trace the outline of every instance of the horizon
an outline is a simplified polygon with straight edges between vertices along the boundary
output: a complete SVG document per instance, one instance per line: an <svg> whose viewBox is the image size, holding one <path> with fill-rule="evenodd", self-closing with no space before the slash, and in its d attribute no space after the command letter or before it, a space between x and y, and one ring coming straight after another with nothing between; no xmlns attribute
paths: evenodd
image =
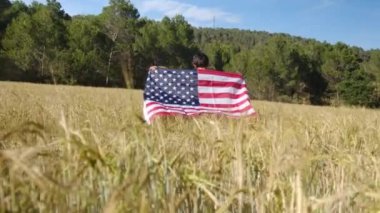
<svg viewBox="0 0 380 213"><path fill-rule="evenodd" d="M346 0L319 0L315 1L307 0L290 0L286 3L279 0L255 0L251 1L245 0L233 3L226 0L217 1L217 0L204 1L196 0L186 0L182 1L170 0L131 0L131 2L138 10L141 17L146 17L153 20L161 20L165 16L172 17L178 14L183 15L190 25L195 27L235 29L255 31L262 31L270 33L282 33L307 39L311 39L332 44L342 42L350 46L354 46L362 48L365 50L380 49L380 23L376 21L380 19L380 2L375 2L368 0L359 1L355 0L350 1ZM103 8L108 5L108 0L84 0L80 2L74 2L67 0L61 0L62 9L71 16L78 15L97 15L101 13ZM25 4L30 4L33 0L24 0ZM47 3L43 0L38 0L38 2Z"/></svg>

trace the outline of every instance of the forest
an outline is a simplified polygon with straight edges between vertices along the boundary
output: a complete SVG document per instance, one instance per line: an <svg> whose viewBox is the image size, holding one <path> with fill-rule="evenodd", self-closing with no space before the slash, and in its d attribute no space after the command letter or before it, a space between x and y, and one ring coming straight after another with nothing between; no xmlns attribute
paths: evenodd
<svg viewBox="0 0 380 213"><path fill-rule="evenodd" d="M340 42L333 44L286 34L237 29L207 28L192 27L183 16L165 17L159 21L151 20L145 17L141 17L136 7L128 0L110 0L109 5L103 8L99 15L81 15L71 16L65 12L58 0L47 0L45 4L36 2L28 5L21 1L0 0L0 81L17 81L41 83L110 87L143 88L148 68L152 65L162 65L173 68L191 68L191 59L193 54L199 51L205 52L210 58L210 67L215 69L242 73L245 77L252 99L320 105L350 105L380 108L380 49L367 50Z"/></svg>

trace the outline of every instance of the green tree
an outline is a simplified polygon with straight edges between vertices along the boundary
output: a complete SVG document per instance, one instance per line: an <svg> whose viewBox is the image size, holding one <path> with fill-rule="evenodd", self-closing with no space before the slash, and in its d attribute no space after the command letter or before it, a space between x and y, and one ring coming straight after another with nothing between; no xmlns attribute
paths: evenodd
<svg viewBox="0 0 380 213"><path fill-rule="evenodd" d="M268 40L266 44L261 44L250 50L244 50L233 56L228 69L235 70L242 72L246 77L247 82L252 94L256 98L270 100L295 101L299 101L316 104L321 104L323 95L326 88L327 84L320 72L320 65L319 61L308 55L306 49L302 48L301 44L287 36L279 35Z"/></svg>
<svg viewBox="0 0 380 213"><path fill-rule="evenodd" d="M2 36L2 35L5 30L7 25L8 25L9 21L7 17L6 16L6 11L12 6L9 0L0 0L0 40Z"/></svg>
<svg viewBox="0 0 380 213"><path fill-rule="evenodd" d="M309 95L308 99L311 104L325 104L326 92L328 85L328 81L324 77L321 70L322 64L323 64L321 56L323 54L324 50L323 46L315 42L311 42L308 47L304 49L304 61L301 74L303 80L305 84L304 92L307 92Z"/></svg>
<svg viewBox="0 0 380 213"><path fill-rule="evenodd" d="M211 42L211 43L204 45L204 50L209 57L210 59L210 66L213 67L218 70L225 70L225 68L230 62L231 58L234 53L234 49L231 45L227 44L221 44L217 42Z"/></svg>
<svg viewBox="0 0 380 213"><path fill-rule="evenodd" d="M142 26L139 30L138 36L134 44L134 48L136 55L136 67L135 65L136 73L135 71L136 87L139 88L143 88L146 77L146 71L150 66L155 65L161 65L165 64L166 58L168 57L168 53L165 52L164 47L160 44L158 35L160 31L160 23L152 20L143 19L141 20Z"/></svg>
<svg viewBox="0 0 380 213"><path fill-rule="evenodd" d="M3 46L1 42L4 36L6 30L12 21L14 19L22 12L28 12L28 7L21 1L12 1L12 3L7 0L0 0L0 65L1 63L0 72L0 79L5 80L23 80L22 71L17 67L12 59L8 57L4 52Z"/></svg>
<svg viewBox="0 0 380 213"><path fill-rule="evenodd" d="M66 46L66 28L63 21L51 7L34 2L31 7L32 14L30 14L23 12L17 17L7 29L6 33L2 42L6 55L16 63L19 67L32 76L35 76L34 80L43 81L50 81L64 72L59 59L61 50Z"/></svg>
<svg viewBox="0 0 380 213"><path fill-rule="evenodd" d="M7 56L14 61L16 65L26 72L30 78L39 81L53 81L64 72L61 60L60 59L61 55L60 51L65 47L66 42L65 38L66 34L66 30L62 16L57 12L62 12L58 3L49 0L47 6L33 1L31 8L26 12L20 12L16 19L8 27L2 43Z"/></svg>
<svg viewBox="0 0 380 213"><path fill-rule="evenodd" d="M139 35L136 40L134 44L134 49L139 53L139 57L142 57L146 65L162 65L163 63L163 58L165 58L165 56L163 56L164 52L163 48L159 41L159 37L157 36L160 32L160 23L158 22L153 21L149 20L143 20L144 24L143 25L139 30Z"/></svg>
<svg viewBox="0 0 380 213"><path fill-rule="evenodd" d="M192 55L198 50L194 43L194 36L193 29L190 24L186 21L184 17L180 15L178 15L172 18L164 17L161 22L159 31L158 35L160 47L165 52L165 56L161 62L166 65L176 67L187 68L191 67L191 61Z"/></svg>
<svg viewBox="0 0 380 213"><path fill-rule="evenodd" d="M33 9L35 8L36 12L32 14L33 28L33 32L31 32L34 38L33 38L35 45L34 51L40 67L38 69L42 76L52 77L55 78L55 75L62 75L64 71L60 65L56 67L56 65L60 64L60 53L66 46L67 41L66 39L67 31L66 27L64 23L65 13L61 11L61 5L55 1L48 0L47 6L36 4Z"/></svg>
<svg viewBox="0 0 380 213"><path fill-rule="evenodd" d="M324 76L329 82L329 86L328 88L330 95L337 93L337 86L340 82L344 80L345 72L352 72L360 68L360 64L362 60L359 56L359 52L350 47L343 43L339 42L335 45L325 44L326 50L322 56L323 59L322 70L321 70Z"/></svg>
<svg viewBox="0 0 380 213"><path fill-rule="evenodd" d="M191 62L192 56L198 49L194 43L193 29L186 21L183 16L176 16L172 18L164 17L162 21L158 22L146 20L142 20L143 25L139 31L139 35L135 41L134 48L138 55L137 60L138 60L136 69L143 72L137 72L138 76L137 78L140 86L145 78L147 68L151 65L164 65L170 67L192 68Z"/></svg>
<svg viewBox="0 0 380 213"><path fill-rule="evenodd" d="M28 7L21 1L15 1L11 3L10 1L6 0L0 0L0 41L5 33L6 29L13 19L17 17L21 12L28 12ZM0 49L2 48L1 43L0 44Z"/></svg>
<svg viewBox="0 0 380 213"><path fill-rule="evenodd" d="M54 0L46 0L47 2L47 7L51 12L55 19L64 20L71 20L71 17L63 10L61 5L58 1Z"/></svg>
<svg viewBox="0 0 380 213"><path fill-rule="evenodd" d="M6 56L13 60L20 68L30 74L30 68L35 62L33 53L34 43L31 33L33 29L32 22L30 15L26 13L21 13L13 22L7 29L6 33L2 42L5 52ZM33 72L30 76L34 76Z"/></svg>
<svg viewBox="0 0 380 213"><path fill-rule="evenodd" d="M347 75L343 81L338 84L338 90L346 103L351 105L370 106L374 106L376 103L375 88L373 78L373 76L365 72L361 69L350 72L348 72Z"/></svg>
<svg viewBox="0 0 380 213"><path fill-rule="evenodd" d="M80 16L78 17L74 17L68 25L68 48L65 55L69 65L66 78L71 83L86 85L94 85L98 86L110 84L113 82L117 84L117 80L107 75L107 69L108 57L107 52L112 44L112 43L102 31L102 25L98 18L94 16Z"/></svg>
<svg viewBox="0 0 380 213"><path fill-rule="evenodd" d="M129 88L134 88L135 56L133 49L133 44L135 41L138 31L138 21L139 15L138 11L129 0L110 0L110 5L104 8L101 16L104 26L104 31L111 41L112 40L114 45L109 49L109 59L107 77L111 71L112 63L117 63L120 67L120 69L126 85ZM106 83L108 84L108 80Z"/></svg>
<svg viewBox="0 0 380 213"><path fill-rule="evenodd" d="M273 68L268 74L274 85L276 89L276 93L281 97L287 98L283 100L291 100L295 95L295 99L298 93L304 86L304 82L302 82L302 77L301 72L303 72L303 68L304 58L295 45L287 38L283 36L275 36L268 41L268 46L267 50L269 55L270 55L269 60L273 60Z"/></svg>
<svg viewBox="0 0 380 213"><path fill-rule="evenodd" d="M370 74L374 76L376 80L375 79L376 89L376 96L379 97L380 97L380 50L371 50L370 52L369 50L370 58L370 59L364 63L363 64L363 68L365 71L365 72ZM380 106L380 103L379 104Z"/></svg>

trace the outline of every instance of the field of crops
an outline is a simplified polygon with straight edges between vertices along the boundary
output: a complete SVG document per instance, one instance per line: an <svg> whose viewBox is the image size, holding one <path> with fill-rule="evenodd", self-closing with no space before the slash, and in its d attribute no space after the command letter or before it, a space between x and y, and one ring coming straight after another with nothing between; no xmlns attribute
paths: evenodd
<svg viewBox="0 0 380 213"><path fill-rule="evenodd" d="M142 118L142 91L134 90L60 86L0 82L0 212L375 212L380 211L380 111L358 108L335 108L252 101L259 116L255 118L233 119L209 115L192 118L175 117L159 119L151 126L145 124Z"/></svg>

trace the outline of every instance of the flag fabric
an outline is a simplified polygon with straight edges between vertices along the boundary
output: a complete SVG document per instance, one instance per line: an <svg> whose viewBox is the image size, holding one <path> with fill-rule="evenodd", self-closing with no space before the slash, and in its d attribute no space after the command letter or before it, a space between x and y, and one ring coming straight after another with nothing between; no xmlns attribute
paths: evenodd
<svg viewBox="0 0 380 213"><path fill-rule="evenodd" d="M220 114L236 117L255 115L255 111L251 104L244 78L239 74L206 69L190 70L177 70L160 68L153 72L149 72L146 83L144 93L144 104L143 109L144 113L144 117L149 125L155 117L167 115L180 115L191 116L205 113Z"/></svg>

